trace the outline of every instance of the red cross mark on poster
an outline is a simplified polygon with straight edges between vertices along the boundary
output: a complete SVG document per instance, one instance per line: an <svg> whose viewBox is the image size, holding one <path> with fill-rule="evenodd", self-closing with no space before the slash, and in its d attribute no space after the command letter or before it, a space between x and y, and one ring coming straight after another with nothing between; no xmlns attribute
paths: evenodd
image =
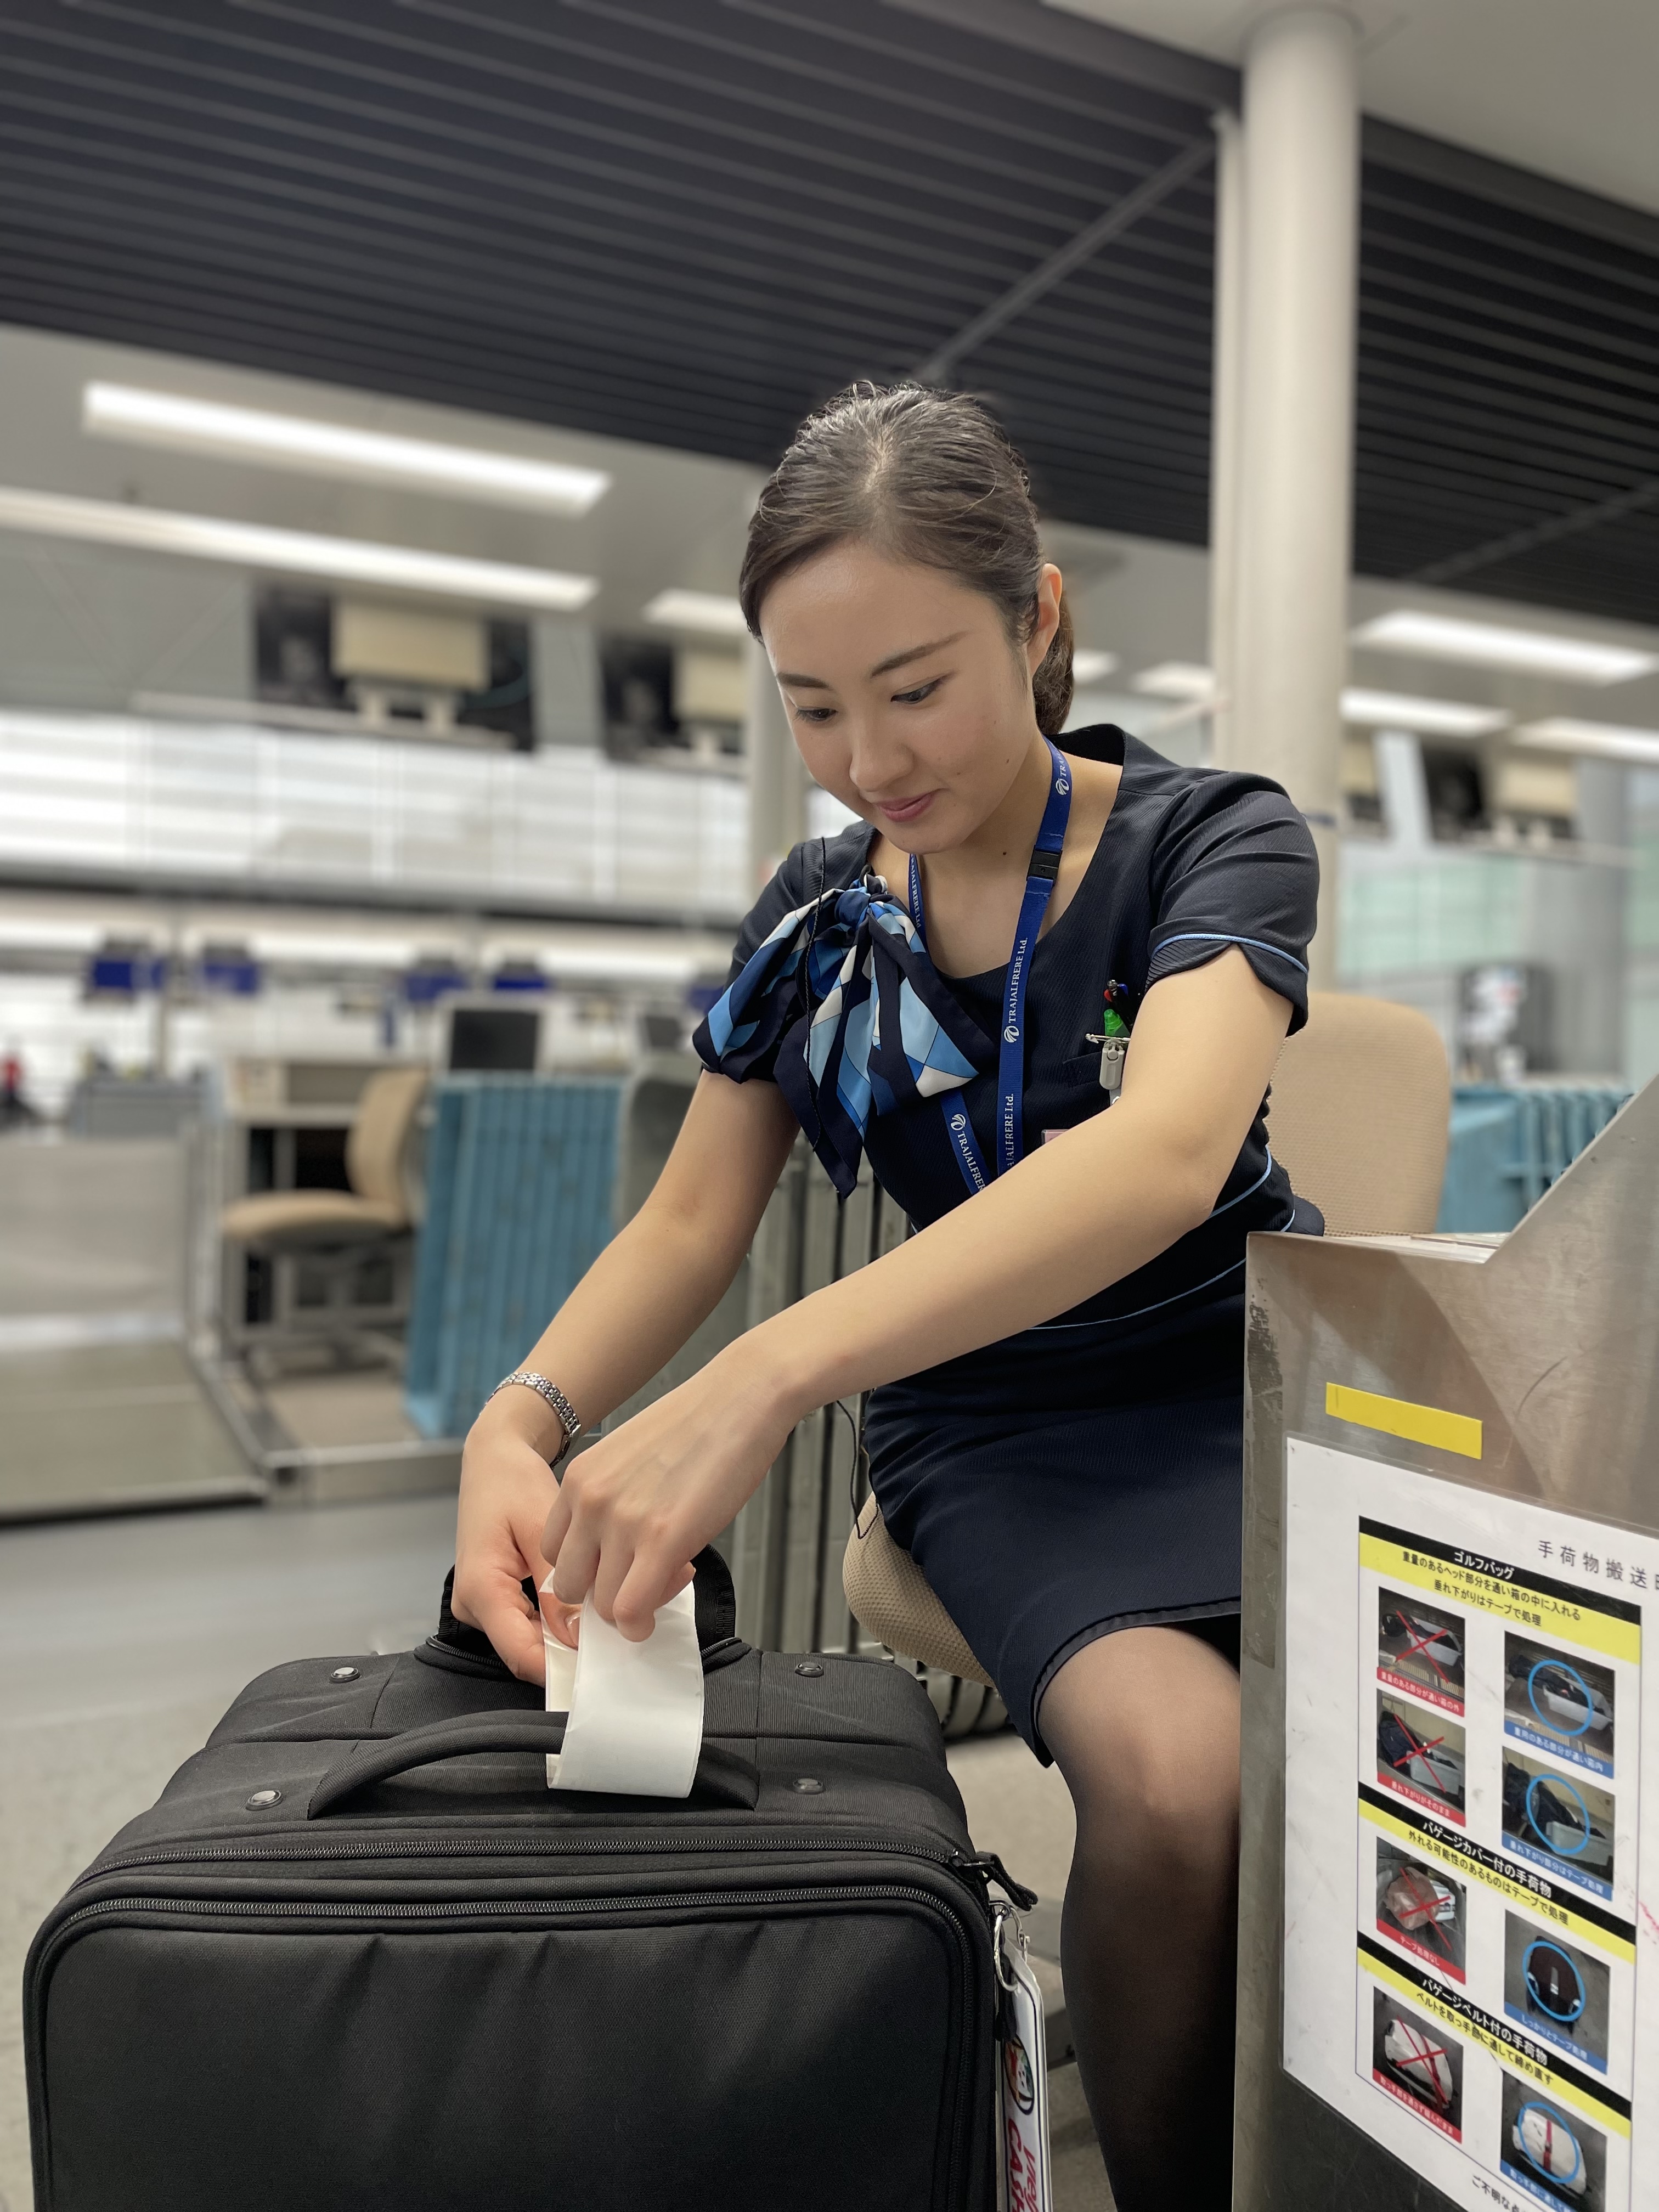
<svg viewBox="0 0 1659 2212"><path fill-rule="evenodd" d="M1402 1720L1400 1724L1410 1741L1410 1747L1405 1753L1389 1762L1395 1768L1405 1768L1414 1759L1432 1750L1446 1741L1444 1736L1424 1741L1417 1739Z"/></svg>

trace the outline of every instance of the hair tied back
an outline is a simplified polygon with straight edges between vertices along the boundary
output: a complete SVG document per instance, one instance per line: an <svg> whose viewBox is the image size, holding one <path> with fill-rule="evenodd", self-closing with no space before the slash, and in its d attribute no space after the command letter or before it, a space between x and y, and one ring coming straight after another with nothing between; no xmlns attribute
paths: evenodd
<svg viewBox="0 0 1659 2212"><path fill-rule="evenodd" d="M739 599L750 631L758 636L760 608L779 578L838 543L851 539L872 544L890 556L939 569L997 605L1012 641L1024 645L1035 626L1043 553L1027 471L1018 453L985 404L970 396L907 383L886 387L860 381L805 418L762 493L751 523L739 583ZM1059 736L1071 708L1073 635L1069 606L1062 598L1057 632L1032 681L1037 727L1048 737Z"/></svg>

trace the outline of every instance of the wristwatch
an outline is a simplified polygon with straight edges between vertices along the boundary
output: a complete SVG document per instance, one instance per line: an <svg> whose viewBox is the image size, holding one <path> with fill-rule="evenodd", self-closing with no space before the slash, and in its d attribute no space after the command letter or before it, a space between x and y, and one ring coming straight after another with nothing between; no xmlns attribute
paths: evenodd
<svg viewBox="0 0 1659 2212"><path fill-rule="evenodd" d="M583 1431L583 1425L565 1394L547 1378L535 1370L518 1370L506 1376L494 1388L484 1403L488 1404L502 1390L516 1383L532 1389L543 1398L557 1416L565 1431L564 1443L552 1464L557 1464Z"/></svg>

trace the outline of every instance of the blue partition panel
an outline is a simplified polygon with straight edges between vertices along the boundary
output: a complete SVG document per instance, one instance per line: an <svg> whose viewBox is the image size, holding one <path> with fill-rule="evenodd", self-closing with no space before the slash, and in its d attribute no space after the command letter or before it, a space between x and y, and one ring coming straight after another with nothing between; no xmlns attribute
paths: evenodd
<svg viewBox="0 0 1659 2212"><path fill-rule="evenodd" d="M428 1209L418 1242L405 1372L405 1405L410 1419L427 1437L462 1434L495 1382L521 1359L611 1234L623 1084L620 1080L456 1075L434 1085L427 1165Z"/></svg>
<svg viewBox="0 0 1659 2212"><path fill-rule="evenodd" d="M1511 1230L1613 1116L1630 1095L1622 1087L1469 1085L1455 1090L1449 1153L1437 1228L1443 1231L1496 1231Z"/></svg>

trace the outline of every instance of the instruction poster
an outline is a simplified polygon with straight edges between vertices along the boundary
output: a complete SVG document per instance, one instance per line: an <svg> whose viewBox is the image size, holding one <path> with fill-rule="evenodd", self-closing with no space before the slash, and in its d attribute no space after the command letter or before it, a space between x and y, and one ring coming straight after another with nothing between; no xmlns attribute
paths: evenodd
<svg viewBox="0 0 1659 2212"><path fill-rule="evenodd" d="M1295 1438L1287 1446L1285 1668L1287 1703L1284 2061L1287 2070L1455 2203L1484 2212L1648 2212L1659 2205L1658 1923L1641 1899L1659 1897L1650 1858L1659 1820L1644 1798L1659 1785L1659 1688L1644 1679L1659 1656L1659 1541Z"/></svg>

